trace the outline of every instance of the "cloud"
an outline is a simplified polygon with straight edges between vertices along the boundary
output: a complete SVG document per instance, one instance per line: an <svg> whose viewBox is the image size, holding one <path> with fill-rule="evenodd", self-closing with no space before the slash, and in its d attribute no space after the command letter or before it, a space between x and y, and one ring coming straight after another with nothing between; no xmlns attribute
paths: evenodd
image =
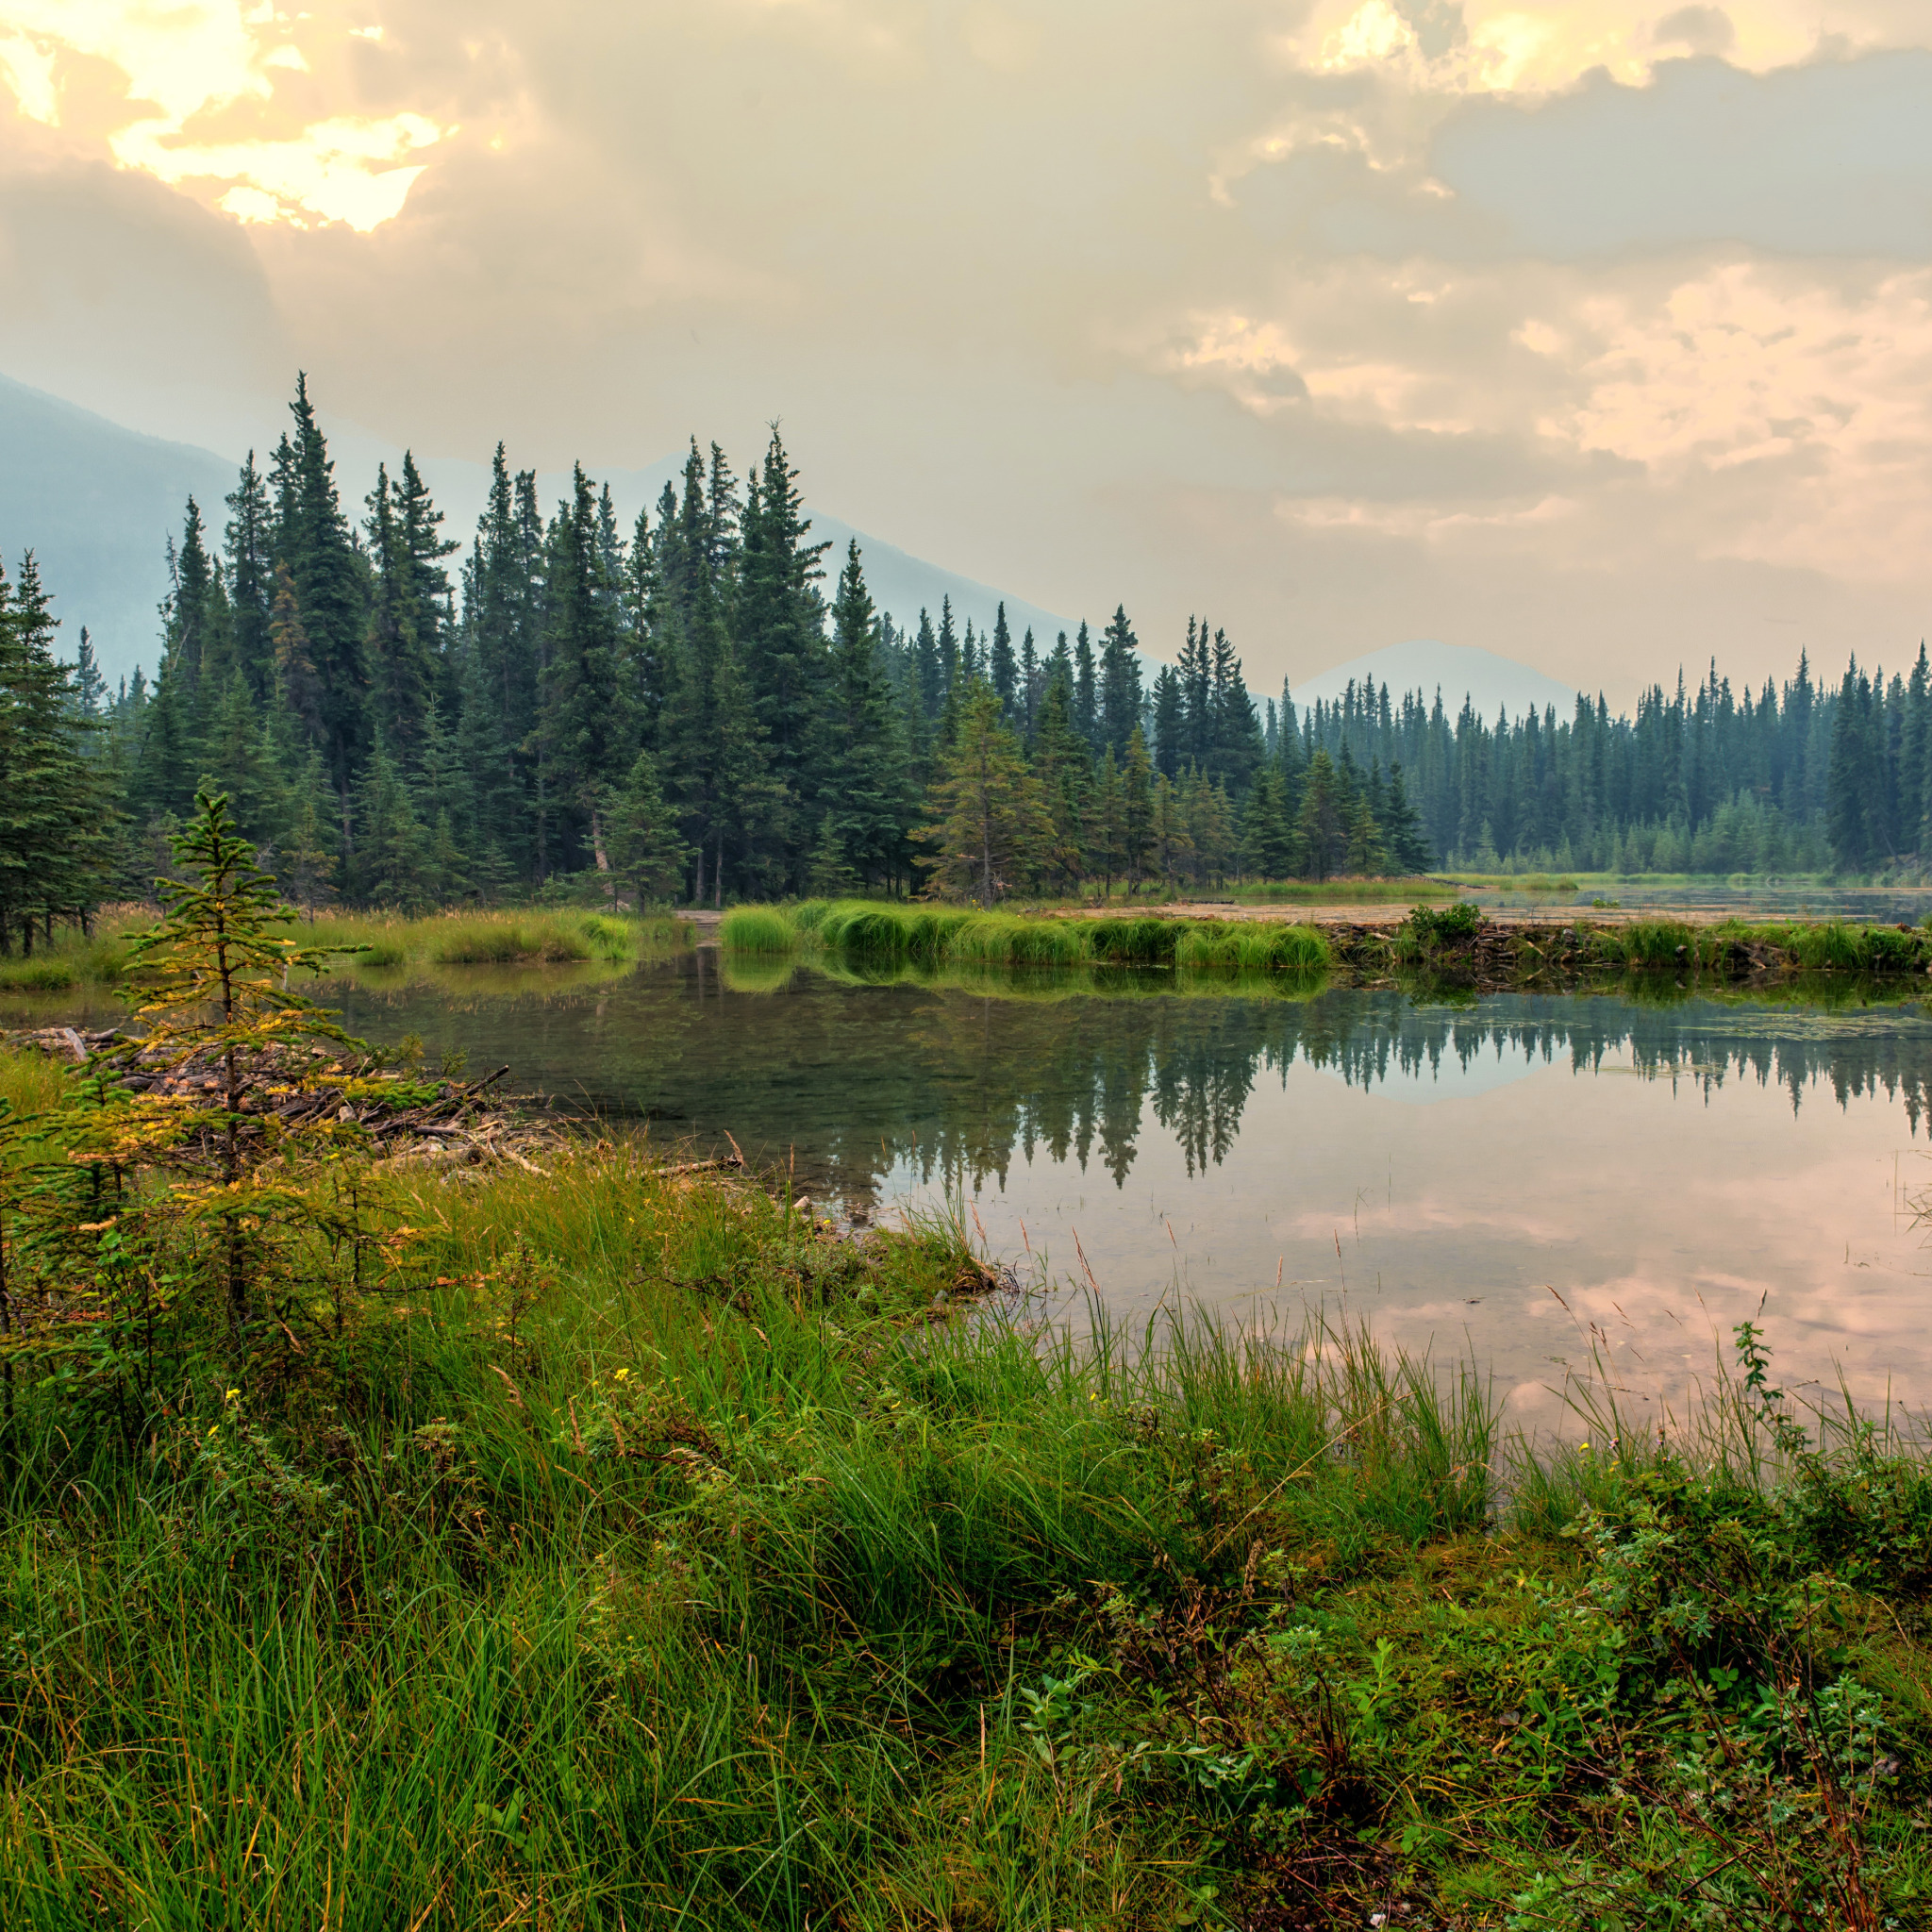
<svg viewBox="0 0 1932 1932"><path fill-rule="evenodd" d="M1442 125L1430 153L1430 173L1460 201L1481 212L1493 251L1563 258L1724 241L1796 256L1932 258L1932 122L1924 110L1932 94L1932 54L1913 51L1793 69L1759 78L1716 60L1671 61L1642 89L1595 79L1572 94L1527 108L1513 103L1479 103Z"/></svg>
<svg viewBox="0 0 1932 1932"><path fill-rule="evenodd" d="M308 112L317 76L335 83L352 59L367 63L383 38L382 29L305 14L291 18L242 0L192 0L161 9L139 0L5 0L0 10L0 69L24 114L56 128L65 124L69 75L104 62L122 76L121 111L104 116L97 97L91 115L117 163L188 189L244 221L340 222L365 232L396 215L422 167L400 165L450 132L421 111L372 114Z"/></svg>
<svg viewBox="0 0 1932 1932"><path fill-rule="evenodd" d="M1932 565L1923 565L1927 138L1922 128L1932 21L1920 0L1862 0L1832 9L1827 42L1811 0L1737 0L1720 9L1399 0L717 0L698 8L663 0L317 0L300 15L214 0L0 0L0 368L156 432L235 448L274 436L298 363L326 406L388 443L476 460L503 435L517 462L645 468L698 432L747 460L777 416L820 503L885 539L1051 608L1091 614L1125 600L1150 648L1172 648L1190 611L1211 604L1261 685L1423 633L1506 651L1617 691L1712 646L1754 675L1795 654L1921 633Z"/></svg>

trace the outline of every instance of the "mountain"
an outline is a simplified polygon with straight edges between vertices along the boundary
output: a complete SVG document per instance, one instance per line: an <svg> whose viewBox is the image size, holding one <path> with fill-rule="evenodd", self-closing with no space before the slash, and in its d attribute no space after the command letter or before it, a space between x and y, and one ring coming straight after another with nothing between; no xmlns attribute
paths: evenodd
<svg viewBox="0 0 1932 1932"><path fill-rule="evenodd" d="M1359 685L1368 679L1391 686L1396 702L1405 692L1419 690L1431 701L1440 688L1444 708L1453 719L1467 694L1478 712L1492 722L1500 708L1514 717L1553 705L1560 721L1573 717L1576 692L1527 665L1481 648L1420 640L1391 645L1341 664L1291 689L1297 707L1309 707L1319 698L1335 702L1351 680Z"/></svg>
<svg viewBox="0 0 1932 1932"><path fill-rule="evenodd" d="M171 532L178 538L185 500L192 492L217 531L226 516L222 498L234 488L236 466L202 449L144 436L0 375L0 554L11 577L23 551L32 550L62 622L62 656L72 658L80 627L90 627L105 669L117 676L143 660L151 671L156 658L157 606L168 588L165 545Z"/></svg>
<svg viewBox="0 0 1932 1932"><path fill-rule="evenodd" d="M226 515L224 498L234 488L239 460L146 436L0 375L0 556L11 575L24 550L33 550L61 622L62 655L71 658L80 627L89 627L105 674L116 678L142 662L152 674L158 650L157 607L167 591L166 543L180 533L185 500L193 493L217 542ZM915 624L922 605L937 614L948 595L958 622L990 631L1002 592L869 536L808 504L816 539L829 539L827 594L851 538L858 541L874 602L902 624ZM466 541L487 497L488 468L459 459L434 458L421 467L446 517L445 529ZM402 455L351 424L325 421L345 508L358 517L379 459L395 468ZM680 457L645 469L601 472L626 526L683 468ZM1043 652L1067 621L1018 598L1004 597L1016 643L1030 625ZM570 477L560 474L540 475L541 498L550 505L568 493ZM263 463L281 425L267 422L258 452Z"/></svg>

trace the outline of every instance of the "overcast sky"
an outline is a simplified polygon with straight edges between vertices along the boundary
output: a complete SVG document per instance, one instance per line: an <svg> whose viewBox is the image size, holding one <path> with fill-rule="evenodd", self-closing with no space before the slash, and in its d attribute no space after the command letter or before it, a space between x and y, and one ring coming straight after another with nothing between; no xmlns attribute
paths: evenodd
<svg viewBox="0 0 1932 1932"><path fill-rule="evenodd" d="M747 462L777 416L815 499L877 536L1050 608L1096 616L1124 600L1149 650L1170 656L1191 609L1230 629L1257 688L1419 635L1503 651L1614 697L1715 654L1733 677L1787 672L1798 650L1900 663L1925 631L1932 558L1932 5L1925 0L1743 0L1732 7L1367 0L312 0L302 13L224 0L0 0L0 370L144 429L231 452L273 441L298 364L329 411L422 453L482 459L500 435L518 464L643 467L697 433Z"/></svg>

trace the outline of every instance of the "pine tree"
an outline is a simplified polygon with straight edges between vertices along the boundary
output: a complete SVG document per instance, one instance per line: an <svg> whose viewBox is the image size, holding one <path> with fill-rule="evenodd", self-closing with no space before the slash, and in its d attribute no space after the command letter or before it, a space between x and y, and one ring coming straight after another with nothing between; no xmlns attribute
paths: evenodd
<svg viewBox="0 0 1932 1932"><path fill-rule="evenodd" d="M1096 757L1102 748L1100 692L1093 653L1087 624L1083 621L1079 625L1074 654L1074 716L1076 729Z"/></svg>
<svg viewBox="0 0 1932 1932"><path fill-rule="evenodd" d="M975 900L988 909L1034 869L1051 839L1051 826L1018 741L1001 717L998 697L982 683L971 689L963 703L958 741L944 760L929 802L929 824L915 835L931 849L928 892L941 897Z"/></svg>
<svg viewBox="0 0 1932 1932"><path fill-rule="evenodd" d="M1347 829L1343 816L1343 799L1340 776L1326 749L1318 749L1310 759L1304 781L1297 830L1302 864L1308 877L1323 881L1342 869L1347 858Z"/></svg>
<svg viewBox="0 0 1932 1932"><path fill-rule="evenodd" d="M1245 801L1241 811L1241 861L1245 874L1256 880L1279 880L1293 876L1296 863L1295 834L1287 811L1285 784L1277 768L1263 765Z"/></svg>
<svg viewBox="0 0 1932 1932"><path fill-rule="evenodd" d="M406 528L384 465L378 465L376 485L367 499L369 515L365 527L373 576L368 622L363 647L371 683L369 701L374 726L400 757L412 758L420 742L425 716L435 697L439 672L434 609L422 601L416 564L409 553Z"/></svg>
<svg viewBox="0 0 1932 1932"><path fill-rule="evenodd" d="M859 878L846 858L846 847L840 834L835 815L828 810L822 818L819 836L811 851L806 890L814 897L838 898L849 896L858 887Z"/></svg>
<svg viewBox="0 0 1932 1932"><path fill-rule="evenodd" d="M1142 694L1138 642L1123 607L1118 608L1104 635L1099 671L1099 726L1103 741L1124 758L1127 752L1130 736L1140 726Z"/></svg>
<svg viewBox="0 0 1932 1932"><path fill-rule="evenodd" d="M303 373L291 409L296 426L283 483L289 493L287 504L279 502L278 558L289 563L315 671L325 756L337 788L345 798L369 740L364 696L367 675L363 647L366 625L361 571L337 491L326 441L317 423Z"/></svg>
<svg viewBox="0 0 1932 1932"><path fill-rule="evenodd" d="M171 1072L195 1062L215 1068L220 1100L211 1120L159 1094L126 1095L101 1119L100 1143L78 1156L173 1169L177 1180L164 1199L167 1213L211 1231L230 1346L239 1355L247 1346L255 1310L251 1291L265 1246L276 1230L315 1218L291 1160L298 1145L326 1153L351 1135L331 1121L306 1130L289 1127L260 1101L265 1088L299 1093L310 1083L308 1046L357 1047L328 1015L288 985L294 970L320 967L320 958L272 930L289 912L253 851L236 833L224 796L198 793L193 817L173 844L176 865L186 876L161 885L165 915L131 947L141 1036L122 1051Z"/></svg>
<svg viewBox="0 0 1932 1932"><path fill-rule="evenodd" d="M279 855L277 871L282 890L303 908L312 924L318 904L332 897L339 868L338 836L336 826L337 800L325 770L320 748L310 747L294 787L289 826Z"/></svg>
<svg viewBox="0 0 1932 1932"><path fill-rule="evenodd" d="M833 609L833 640L821 756L827 812L847 864L867 886L903 874L905 867L904 834L908 812L900 783L905 762L897 728L898 719L878 658L878 627L856 541L850 542Z"/></svg>
<svg viewBox="0 0 1932 1932"><path fill-rule="evenodd" d="M1010 724L1021 723L1023 716L1019 670L1003 600L997 605L995 625L989 655L988 676L994 691L1000 700L1003 715Z"/></svg>
<svg viewBox="0 0 1932 1932"><path fill-rule="evenodd" d="M101 728L76 704L72 671L54 657L55 619L30 552L22 561L17 591L0 570L0 772L6 782L0 789L0 951L6 950L16 923L30 952L36 915L50 926L56 914L88 920L108 873L116 817L113 802L102 795L100 770L88 754Z"/></svg>
<svg viewBox="0 0 1932 1932"><path fill-rule="evenodd" d="M831 699L819 583L828 541L812 542L798 482L776 425L742 516L742 553L729 617L773 778L794 799L814 800L823 790L815 754L822 749L822 709Z"/></svg>
<svg viewBox="0 0 1932 1932"><path fill-rule="evenodd" d="M1418 815L1407 795L1402 768L1399 762L1391 766L1382 809L1383 838L1392 868L1405 875L1415 876L1428 873L1435 865L1435 857Z"/></svg>
<svg viewBox="0 0 1932 1932"><path fill-rule="evenodd" d="M229 512L225 540L235 658L258 702L270 702L274 691L274 653L272 617L276 590L273 515L267 489L251 450L241 471L236 491L225 499Z"/></svg>
<svg viewBox="0 0 1932 1932"><path fill-rule="evenodd" d="M363 902L416 913L435 903L431 842L402 769L378 737L355 792L358 837L353 859L358 895Z"/></svg>
<svg viewBox="0 0 1932 1932"><path fill-rule="evenodd" d="M614 866L631 880L637 908L641 910L648 902L675 897L683 880L691 852L677 833L675 811L663 794L655 761L648 751L640 751L611 810L610 851Z"/></svg>
<svg viewBox="0 0 1932 1932"><path fill-rule="evenodd" d="M1089 873L1100 875L1103 900L1110 898L1113 880L1123 868L1124 853L1124 835L1121 774L1110 744L1104 749L1092 783L1086 795L1085 835L1084 843Z"/></svg>
<svg viewBox="0 0 1932 1932"><path fill-rule="evenodd" d="M1153 837L1154 805L1151 781L1153 769L1141 727L1136 724L1130 735L1121 777L1121 859L1127 877L1130 894L1138 892Z"/></svg>
<svg viewBox="0 0 1932 1932"><path fill-rule="evenodd" d="M1175 787L1165 773L1156 772L1153 790L1152 851L1155 864L1164 887L1171 889L1186 855L1192 850L1192 841L1187 828L1185 811Z"/></svg>
<svg viewBox="0 0 1932 1932"><path fill-rule="evenodd" d="M609 858L604 822L611 794L629 767L632 738L623 708L620 674L623 650L617 612L599 593L596 496L580 465L575 471L572 502L553 523L546 579L545 644L540 734L558 797L582 814L597 871L609 872Z"/></svg>

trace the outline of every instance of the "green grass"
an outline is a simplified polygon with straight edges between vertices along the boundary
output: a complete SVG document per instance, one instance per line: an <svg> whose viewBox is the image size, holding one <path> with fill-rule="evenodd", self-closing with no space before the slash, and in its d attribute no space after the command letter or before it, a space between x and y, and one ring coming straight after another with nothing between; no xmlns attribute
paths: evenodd
<svg viewBox="0 0 1932 1932"><path fill-rule="evenodd" d="M736 907L725 914L719 929L722 942L726 951L752 954L790 954L799 950L801 931L793 920L778 909L758 906Z"/></svg>
<svg viewBox="0 0 1932 1932"><path fill-rule="evenodd" d="M1068 968L1081 966L1172 966L1316 969L1331 961L1330 948L1317 926L1269 922L1206 922L1145 915L1065 920L952 908L852 902L809 902L794 909L766 907L737 908L723 922L722 940L727 951L786 953L803 950L886 966Z"/></svg>
<svg viewBox="0 0 1932 1932"><path fill-rule="evenodd" d="M20 951L0 959L0 993L40 994L109 987L118 983L125 969L127 936L149 921L125 908L108 908L94 919L92 935L84 935L71 924L58 926L52 941L38 939L30 957Z"/></svg>
<svg viewBox="0 0 1932 1932"><path fill-rule="evenodd" d="M660 1176L636 1146L593 1148L457 1190L418 1181L383 1198L383 1219L415 1230L340 1343L285 1302L307 1344L255 1378L192 1380L126 1455L112 1411L31 1395L28 1451L0 1498L0 1715L8 1769L0 1849L8 1925L552 1925L1132 1927L1364 1923L1375 1910L1444 1927L1794 1924L1821 1899L1829 1924L1915 1923L1932 1873L1917 1813L1932 1777L1932 1478L1911 1444L1822 1424L1807 1434L1738 1375L1664 1453L1606 1413L1583 1447L1531 1458L1473 1368L1400 1357L1352 1327L1232 1332L1198 1317L1074 1338L1029 1333L1000 1309L951 1320L976 1272L957 1228L934 1223L858 1244L820 1232L758 1188Z"/></svg>
<svg viewBox="0 0 1932 1932"><path fill-rule="evenodd" d="M380 972L449 966L615 962L678 950L688 943L689 926L674 917L659 914L638 917L591 910L445 912L414 918L384 913L325 913L314 921L296 920L286 930L299 944L323 949L358 949L348 970ZM63 925L50 946L42 941L32 955L0 958L0 992L42 993L116 986L124 976L128 935L153 924L153 914L138 908L116 908L98 918L91 940Z"/></svg>
<svg viewBox="0 0 1932 1932"><path fill-rule="evenodd" d="M1188 967L1284 968L1302 972L1327 966L1332 958L1328 945L1318 927L1308 924L1281 924L1255 922L1191 925L1178 936L1174 956L1177 965Z"/></svg>
<svg viewBox="0 0 1932 1932"><path fill-rule="evenodd" d="M679 949L689 941L686 924L667 915L628 916L596 910L458 911L412 918L378 913L339 913L292 924L288 932L301 944L322 948L359 949L344 962L347 971L376 974L459 967L616 963Z"/></svg>
<svg viewBox="0 0 1932 1932"><path fill-rule="evenodd" d="M1232 887L1224 896L1239 904L1300 904L1312 905L1406 904L1457 896L1457 886L1430 876L1409 879L1383 879L1274 882ZM1224 895L1214 892L1202 892L1196 901L1210 901Z"/></svg>

